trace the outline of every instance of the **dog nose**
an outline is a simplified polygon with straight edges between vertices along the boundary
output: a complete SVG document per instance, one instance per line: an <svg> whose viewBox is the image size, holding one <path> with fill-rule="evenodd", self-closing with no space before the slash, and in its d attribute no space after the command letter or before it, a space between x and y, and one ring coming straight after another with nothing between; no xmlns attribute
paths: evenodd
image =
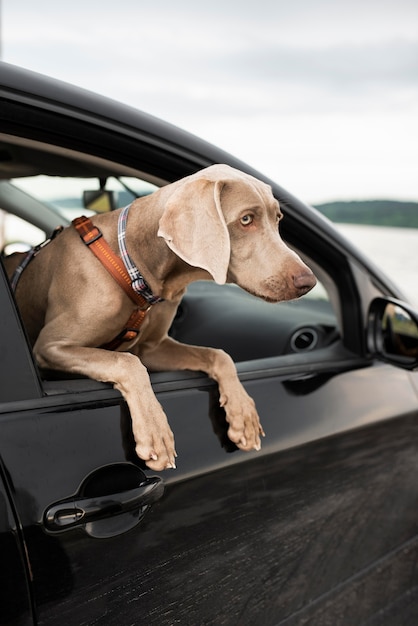
<svg viewBox="0 0 418 626"><path fill-rule="evenodd" d="M302 295L310 291L316 284L316 279L313 273L309 270L306 270L301 273L293 276L293 282L295 287L300 293Z"/></svg>

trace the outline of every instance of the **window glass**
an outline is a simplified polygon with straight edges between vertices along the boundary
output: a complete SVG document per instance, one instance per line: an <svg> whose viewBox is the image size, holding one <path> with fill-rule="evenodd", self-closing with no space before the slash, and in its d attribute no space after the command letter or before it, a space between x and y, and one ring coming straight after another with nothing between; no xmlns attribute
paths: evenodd
<svg viewBox="0 0 418 626"><path fill-rule="evenodd" d="M139 196L147 195L155 191L158 187L150 183L134 177L109 177L105 181L101 181L97 178L82 178L39 175L31 177L16 178L9 181L8 193L15 188L24 192L41 203L38 208L40 213L43 206L56 213L57 217L51 220L50 228L44 230L36 226L28 219L23 219L18 213L21 207L20 200L16 199L16 215L9 207L9 211L2 210L2 197L0 189L0 249L4 249L7 254L17 251L23 251L43 241L60 222L60 218L64 217L69 221L80 215L90 215L94 213L94 207L107 209L125 206ZM103 205L97 197L100 192L101 183L112 202ZM87 202L86 199L96 196L96 204ZM13 195L8 194L8 203L13 202Z"/></svg>
<svg viewBox="0 0 418 626"><path fill-rule="evenodd" d="M0 249L4 251L5 255L28 250L28 249L44 240L46 235L42 230L25 220L4 211L0 210Z"/></svg>
<svg viewBox="0 0 418 626"><path fill-rule="evenodd" d="M84 200L85 192L99 191L101 187L101 181L96 178L55 177L40 175L40 176L12 179L12 184L41 201L55 208L58 212L71 219L86 211ZM155 185L136 178L119 176L121 177L110 177L102 182L103 188L113 194L116 208L124 206L139 196L147 195L158 189Z"/></svg>

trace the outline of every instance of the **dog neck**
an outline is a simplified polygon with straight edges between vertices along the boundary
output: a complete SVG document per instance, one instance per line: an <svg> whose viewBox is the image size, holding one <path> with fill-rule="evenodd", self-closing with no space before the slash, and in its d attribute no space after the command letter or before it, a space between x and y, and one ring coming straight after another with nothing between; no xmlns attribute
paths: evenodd
<svg viewBox="0 0 418 626"><path fill-rule="evenodd" d="M153 215L150 224L145 224L149 214L142 205L147 203L148 197L144 197L133 202L128 208L120 212L119 221L125 220L124 244L130 251L129 257L132 264L138 272L148 287L152 296L157 302L162 300L177 301L183 294L188 284L197 280L205 280L212 279L208 272L200 268L192 267L173 253L162 238L157 236L159 218ZM129 229L125 227L129 213ZM125 254L120 250L122 258L125 263ZM147 232L147 238L142 237ZM140 272L136 268L141 268Z"/></svg>
<svg viewBox="0 0 418 626"><path fill-rule="evenodd" d="M131 205L127 205L121 212L118 219L118 241L120 256L130 277L132 287L136 293L138 293L142 295L151 306L163 300L160 296L154 295L151 289L133 261L128 252L126 244L126 227L129 209Z"/></svg>

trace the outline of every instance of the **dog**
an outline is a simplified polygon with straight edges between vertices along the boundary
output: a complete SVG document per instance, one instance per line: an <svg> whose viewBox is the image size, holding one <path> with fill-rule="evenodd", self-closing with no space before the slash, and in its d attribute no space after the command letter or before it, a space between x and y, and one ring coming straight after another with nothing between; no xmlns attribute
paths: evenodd
<svg viewBox="0 0 418 626"><path fill-rule="evenodd" d="M294 251L288 248L279 235L278 223L283 215L269 185L230 166L217 164L163 187L151 194L137 199L130 205L125 234L125 244L131 263L140 270L144 283L157 302L149 305L138 335L117 349L107 350L102 347L116 335L136 306L82 241L71 225L38 252L22 273L14 293L39 367L81 374L99 381L110 382L121 392L129 408L137 455L154 472L176 467L174 437L162 408L152 390L148 371L187 369L204 372L218 383L220 403L224 408L228 427L228 437L242 450L259 450L264 433L254 403L241 384L231 357L222 350L182 344L169 337L168 332L187 285L196 280L213 280L220 284L235 283L248 292L270 302L294 299L306 293L317 283L313 273ZM118 249L118 229L122 208L112 212L93 216L92 221L114 252ZM10 277L16 262L6 260L6 268Z"/></svg>

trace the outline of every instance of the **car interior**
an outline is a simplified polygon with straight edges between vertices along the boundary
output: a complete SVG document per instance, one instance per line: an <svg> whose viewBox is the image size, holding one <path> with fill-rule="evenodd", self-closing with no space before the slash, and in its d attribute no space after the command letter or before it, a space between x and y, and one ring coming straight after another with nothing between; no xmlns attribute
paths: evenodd
<svg viewBox="0 0 418 626"><path fill-rule="evenodd" d="M2 256L29 249L49 237L57 226L66 226L76 217L115 209L126 205L136 198L150 193L168 182L108 161L57 147L0 135L0 247ZM301 248L293 246L318 277L318 285L302 299L276 304L267 303L247 293L235 285L219 285L205 280L191 284L179 307L170 332L174 338L185 343L222 348L237 362L314 351L328 346L340 339L339 302L337 286L325 269L308 257Z"/></svg>

